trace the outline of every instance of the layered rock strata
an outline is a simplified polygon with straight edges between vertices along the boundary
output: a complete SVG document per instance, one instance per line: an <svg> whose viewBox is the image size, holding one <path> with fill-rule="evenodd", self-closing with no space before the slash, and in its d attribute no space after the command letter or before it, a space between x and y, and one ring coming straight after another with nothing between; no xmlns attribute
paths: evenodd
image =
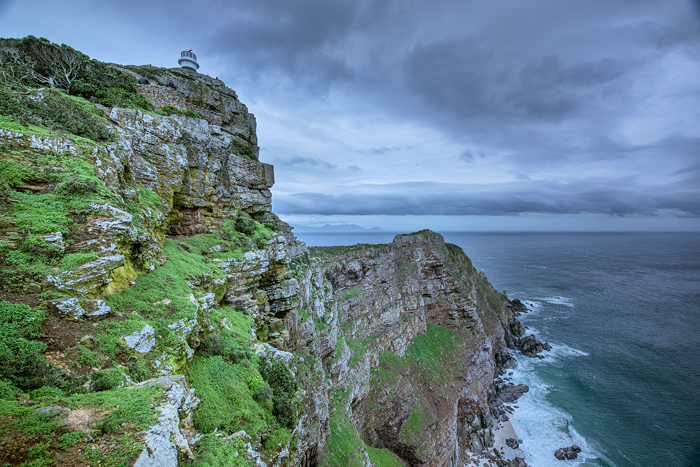
<svg viewBox="0 0 700 467"><path fill-rule="evenodd" d="M69 373L111 375L117 385L92 376L84 390L99 391L106 387L160 388L164 393L153 404L153 425L138 435L146 447L135 460L138 466L206 462L214 451L226 454L232 465L382 465L382 459L409 466L458 466L470 455L493 447L495 422L504 415L503 403L526 391L527 387L505 385L496 378L515 363L507 349L517 348L531 356L549 348L532 336L526 336L516 316L523 305L496 291L458 246L445 243L442 236L428 230L396 237L390 245L358 246L334 257L324 249L308 249L292 235L292 229L271 212L272 166L238 154L242 143L258 151L254 117L221 80L161 69L162 79L174 79L186 107L203 113L204 118L159 115L132 109L101 107L114 141L99 144L63 134L0 129L2 158L33 174L5 190L0 237L4 252L37 253L29 248L36 243L56 257L72 257L77 263L49 263L50 273L27 272L24 280L3 291L3 299L27 302L48 313L42 329L49 348L45 358ZM57 202L72 217L45 232L25 228L14 196L28 202ZM247 406L223 426L217 403L238 411L245 395ZM80 200L76 192L92 199L74 210L65 200ZM208 373L231 385L223 389L210 381ZM67 360L80 352L91 359Z"/></svg>
<svg viewBox="0 0 700 467"><path fill-rule="evenodd" d="M517 321L507 305L508 299L494 290L482 273L478 273L460 248L446 243L439 234L425 231L415 234L397 236L391 245L361 249L310 267L301 283L299 308L310 315L305 321L295 309L286 319L290 333L289 350L319 359L318 371L323 370L329 381L328 403L323 388L306 386L307 393L322 393L308 399L301 427L303 449L315 458L331 464L340 456L332 449L333 437L344 436L337 427L351 427L367 446L391 451L407 465L456 466L467 452L480 452L493 445L494 423L503 413L495 379L512 360L507 351L507 342Z"/></svg>

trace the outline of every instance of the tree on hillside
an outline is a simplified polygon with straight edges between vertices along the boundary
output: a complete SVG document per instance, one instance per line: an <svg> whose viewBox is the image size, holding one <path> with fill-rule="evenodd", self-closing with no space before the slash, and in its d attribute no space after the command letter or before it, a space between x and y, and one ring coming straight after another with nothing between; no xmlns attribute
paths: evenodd
<svg viewBox="0 0 700 467"><path fill-rule="evenodd" d="M89 57L64 44L59 46L42 37L38 39L32 36L22 39L24 47L30 58L34 60L35 79L54 88L58 88L68 93L70 92L71 83L82 74Z"/></svg>
<svg viewBox="0 0 700 467"><path fill-rule="evenodd" d="M14 91L27 92L35 88L46 87L57 89L71 95L79 96L102 104L109 107L118 106L153 110L150 102L136 92L135 81L131 75L90 57L65 44L59 45L51 42L47 39L28 36L21 39L0 39L0 86Z"/></svg>

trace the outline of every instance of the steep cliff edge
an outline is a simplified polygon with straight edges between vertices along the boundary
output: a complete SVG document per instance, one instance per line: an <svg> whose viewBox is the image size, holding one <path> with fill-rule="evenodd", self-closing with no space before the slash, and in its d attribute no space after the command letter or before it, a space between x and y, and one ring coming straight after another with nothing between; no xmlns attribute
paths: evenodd
<svg viewBox="0 0 700 467"><path fill-rule="evenodd" d="M454 466L492 446L494 425L503 412L498 375L513 362L507 348L518 347L534 355L543 345L526 337L506 296L496 291L460 249L429 230L396 237L392 244L307 249L271 211L272 166L259 161L254 116L220 80L179 70L149 69L154 80L176 79L179 91L138 89L126 69L98 63L69 48L29 37L0 43L0 169L0 408L1 462L10 465L239 465L405 465ZM73 57L80 66L62 90L39 87L60 81L37 63L50 57ZM163 107L163 91L178 105L177 111Z"/></svg>
<svg viewBox="0 0 700 467"><path fill-rule="evenodd" d="M290 332L290 348L295 354L308 355L318 364L314 376L323 370L329 389L328 409L319 406L318 397L303 412L318 415L307 423L310 429L302 444L307 452L319 452L320 463L329 465L381 463L387 451L407 465L458 466L468 453L478 453L493 445L494 423L503 413L494 381L512 361L506 347L506 339L518 339L510 334L511 325L517 322L504 296L496 292L459 247L445 243L441 235L427 231L397 236L391 245L371 245L332 258L312 261L310 266L302 267L300 311L293 310L286 321ZM323 254L332 249L312 248L312 254ZM312 384L306 388L309 393L320 391Z"/></svg>

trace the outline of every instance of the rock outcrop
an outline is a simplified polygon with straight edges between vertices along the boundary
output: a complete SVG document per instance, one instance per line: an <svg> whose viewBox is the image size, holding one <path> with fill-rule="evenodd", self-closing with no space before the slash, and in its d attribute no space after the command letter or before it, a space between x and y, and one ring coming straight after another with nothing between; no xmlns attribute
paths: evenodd
<svg viewBox="0 0 700 467"><path fill-rule="evenodd" d="M259 161L254 118L231 89L215 78L174 70L154 69L160 81L174 80L179 93L173 102L204 117L172 116L129 108L97 106L112 141L97 142L28 127L0 128L1 161L20 175L5 181L0 229L2 261L20 280L2 279L3 299L18 317L34 316L16 342L31 340L40 328L43 364L33 363L31 376L4 368L2 390L13 397L21 389L51 395L37 413L47 420L64 413L93 414L81 422L65 425L76 452L111 452L108 444L127 437L143 445L123 458L137 466L194 464L209 465L381 465L387 458L398 465L455 467L472 454L492 451L496 423L505 413L502 403L514 400L529 388L504 384L498 377L515 364L508 348L533 356L550 348L525 332L515 315L526 310L522 303L496 291L460 248L444 242L443 236L428 230L398 236L388 245L359 245L336 257L323 248L308 249L271 210L272 166ZM91 392L112 391L99 410L78 397L80 387ZM117 410L137 392L148 407ZM161 105L167 100L162 91L141 90L141 94ZM21 424L8 417L8 429L20 439ZM499 460L498 465L525 465L520 458ZM20 463L30 459L26 452L15 459Z"/></svg>

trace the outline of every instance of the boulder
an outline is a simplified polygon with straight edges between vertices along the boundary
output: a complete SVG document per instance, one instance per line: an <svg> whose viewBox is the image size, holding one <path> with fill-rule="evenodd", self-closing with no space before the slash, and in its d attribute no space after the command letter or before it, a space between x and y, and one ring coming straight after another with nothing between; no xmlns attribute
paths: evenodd
<svg viewBox="0 0 700 467"><path fill-rule="evenodd" d="M65 426L67 418L71 411L69 408L59 406L55 406L45 407L36 408L35 413L40 414L44 414L47 416L53 416L52 421L57 422L61 426Z"/></svg>
<svg viewBox="0 0 700 467"><path fill-rule="evenodd" d="M194 434L192 423L193 410L197 407L199 400L188 386L184 375L176 375L174 376L165 376L137 384L132 388L149 387L159 387L167 391L167 396L162 399L156 410L160 413L157 424L146 431L144 440L146 447L135 462L134 467L178 467L178 451L192 460L194 456L189 447L189 441Z"/></svg>
<svg viewBox="0 0 700 467"><path fill-rule="evenodd" d="M95 299L91 300L81 300L77 298L60 298L51 302L53 308L62 315L67 318L76 320L83 318L96 318L104 316L110 313L111 309L104 300Z"/></svg>
<svg viewBox="0 0 700 467"><path fill-rule="evenodd" d="M155 330L149 325L145 325L140 331L132 333L122 338L124 345L130 349L138 353L144 354L150 352L155 345Z"/></svg>
<svg viewBox="0 0 700 467"><path fill-rule="evenodd" d="M571 445L573 446L560 448L554 452L554 456L559 460L571 460L576 459L581 451L580 447L576 445Z"/></svg>
<svg viewBox="0 0 700 467"><path fill-rule="evenodd" d="M523 394L529 391L529 387L524 384L515 385L509 384L501 387L498 390L499 395L503 402L510 403L517 401Z"/></svg>

